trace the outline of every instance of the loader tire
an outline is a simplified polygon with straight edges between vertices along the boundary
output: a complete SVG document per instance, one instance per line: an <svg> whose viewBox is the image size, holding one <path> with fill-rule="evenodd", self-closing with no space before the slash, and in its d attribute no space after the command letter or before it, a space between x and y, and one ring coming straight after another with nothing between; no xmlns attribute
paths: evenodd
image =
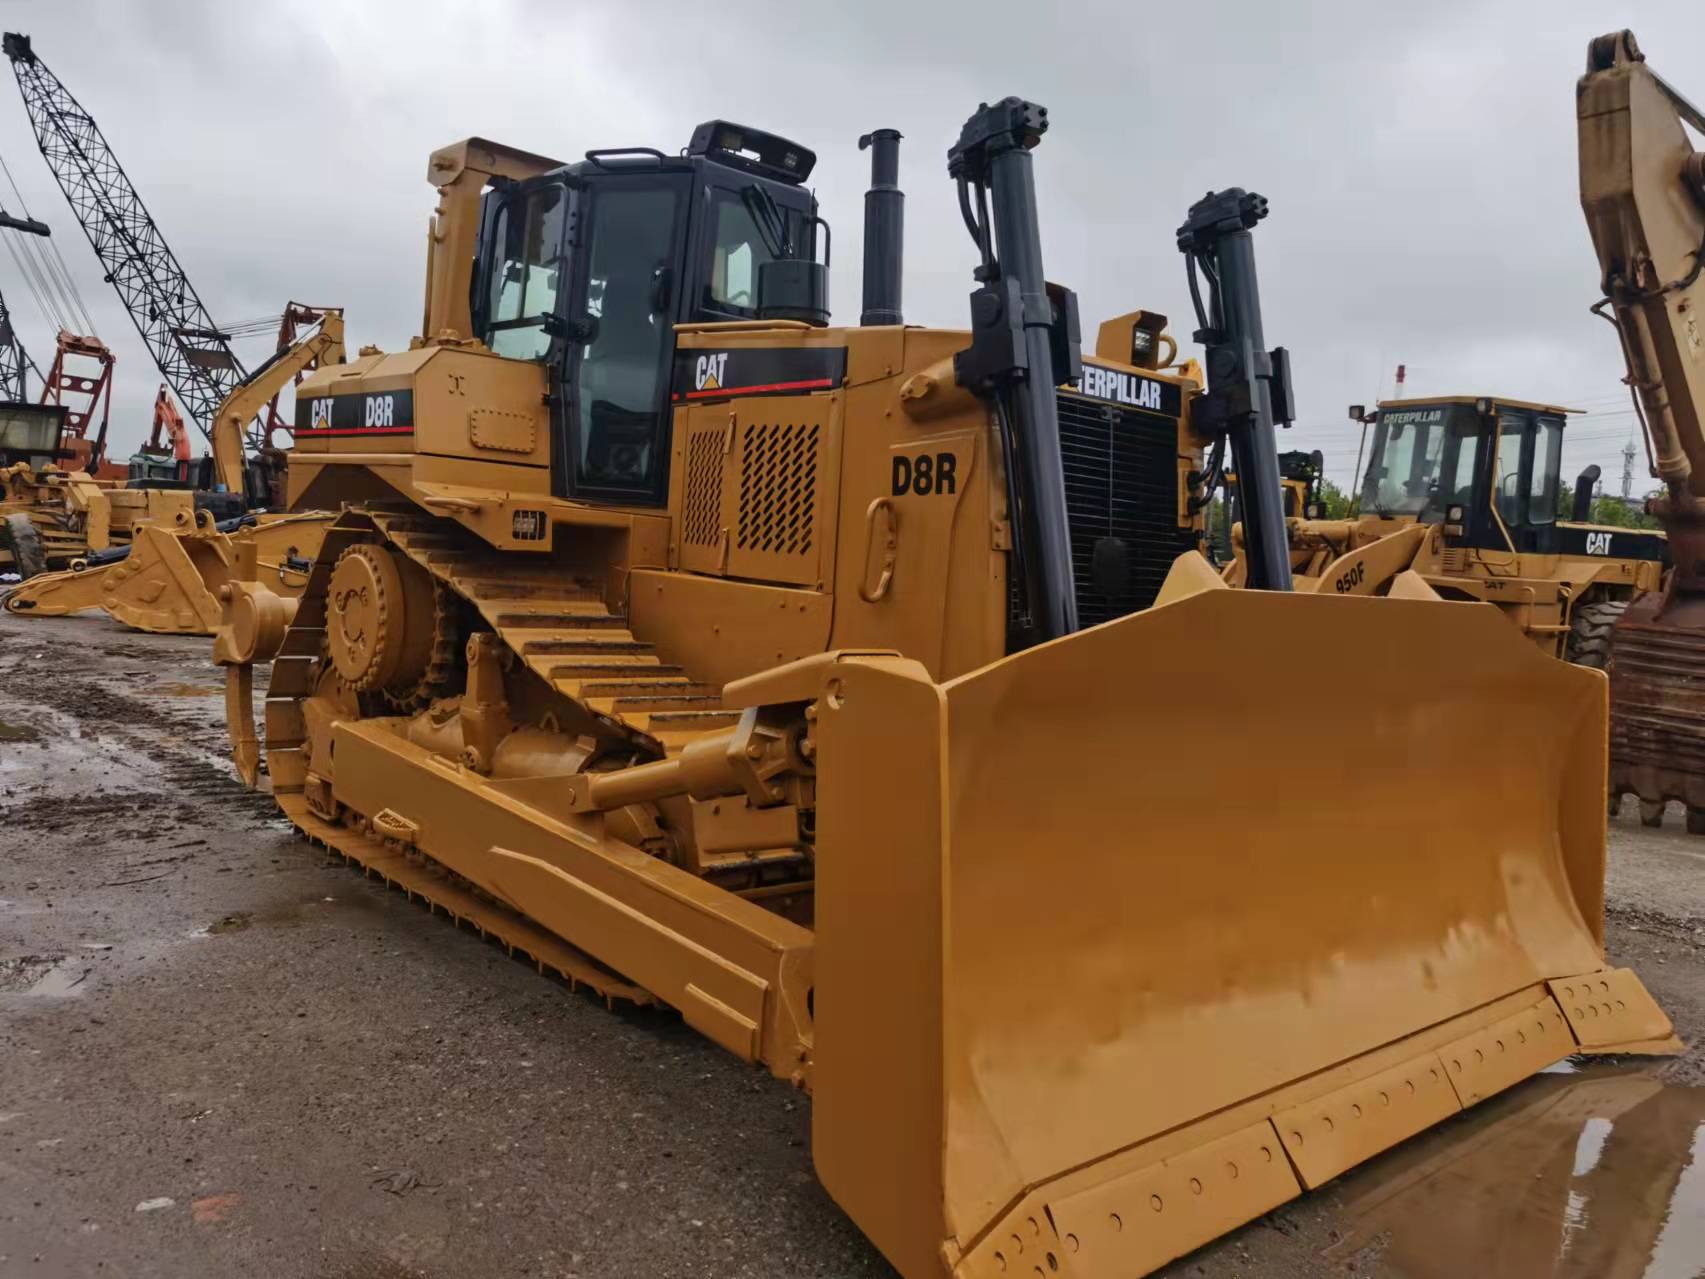
<svg viewBox="0 0 1705 1279"><path fill-rule="evenodd" d="M1614 627L1629 605L1627 600L1602 600L1580 606L1574 611L1566 654L1569 663L1604 670L1609 666Z"/></svg>
<svg viewBox="0 0 1705 1279"><path fill-rule="evenodd" d="M0 526L0 545L10 552L14 570L21 579L27 580L48 570L47 558L38 531L26 514L10 514Z"/></svg>

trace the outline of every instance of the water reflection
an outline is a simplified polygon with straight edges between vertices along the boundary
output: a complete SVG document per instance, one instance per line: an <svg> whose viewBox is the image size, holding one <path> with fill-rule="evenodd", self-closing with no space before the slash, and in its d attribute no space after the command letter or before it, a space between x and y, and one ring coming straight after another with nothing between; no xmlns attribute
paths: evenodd
<svg viewBox="0 0 1705 1279"><path fill-rule="evenodd" d="M1347 1235L1326 1254L1334 1260L1377 1260L1374 1272L1414 1279L1462 1279L1474 1275L1516 1279L1700 1279L1705 1276L1705 1088L1667 1087L1642 1070L1590 1066L1575 1074L1549 1073L1473 1109L1458 1122L1417 1139L1345 1182Z"/></svg>

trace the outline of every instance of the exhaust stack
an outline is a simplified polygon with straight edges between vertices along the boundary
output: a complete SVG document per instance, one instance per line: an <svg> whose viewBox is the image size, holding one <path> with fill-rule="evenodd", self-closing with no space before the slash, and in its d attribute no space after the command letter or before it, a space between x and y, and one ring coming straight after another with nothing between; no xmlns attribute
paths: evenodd
<svg viewBox="0 0 1705 1279"><path fill-rule="evenodd" d="M898 185L898 149L902 135L895 129L878 129L859 138L859 149L871 151L871 185L865 196L863 284L861 326L902 324L903 221L904 195Z"/></svg>

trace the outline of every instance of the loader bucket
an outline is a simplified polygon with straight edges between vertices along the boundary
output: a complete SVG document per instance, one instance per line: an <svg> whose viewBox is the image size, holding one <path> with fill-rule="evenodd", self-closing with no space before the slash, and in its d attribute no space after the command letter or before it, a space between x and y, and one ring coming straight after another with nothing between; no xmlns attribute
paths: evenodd
<svg viewBox="0 0 1705 1279"><path fill-rule="evenodd" d="M1157 607L1008 658L944 685L899 658L847 657L836 664L819 707L814 1150L823 1183L905 1275L1117 1277L1140 1275L1575 1051L1676 1049L1669 1022L1629 971L1606 969L1600 944L1605 840L1605 679L1543 656L1490 605L1238 591L1180 562Z"/></svg>

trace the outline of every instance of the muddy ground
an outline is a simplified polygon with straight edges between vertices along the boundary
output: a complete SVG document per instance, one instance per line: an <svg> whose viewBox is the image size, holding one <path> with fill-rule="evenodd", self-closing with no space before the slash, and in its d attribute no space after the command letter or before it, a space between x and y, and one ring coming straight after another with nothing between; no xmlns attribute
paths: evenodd
<svg viewBox="0 0 1705 1279"><path fill-rule="evenodd" d="M27 621L0 614L0 1275L463 1277L866 1276L892 1273L819 1187L809 1164L809 1102L657 1012L610 1012L298 841L224 764L221 686L203 640L138 636L97 617ZM1171 1276L1641 1275L1661 1279L1705 1273L1705 1052L1661 1063L1555 1071L1517 1088L1168 1268ZM1613 823L1608 940L1612 959L1636 966L1692 1044L1705 1041L1705 840L1640 827L1631 811Z"/></svg>

